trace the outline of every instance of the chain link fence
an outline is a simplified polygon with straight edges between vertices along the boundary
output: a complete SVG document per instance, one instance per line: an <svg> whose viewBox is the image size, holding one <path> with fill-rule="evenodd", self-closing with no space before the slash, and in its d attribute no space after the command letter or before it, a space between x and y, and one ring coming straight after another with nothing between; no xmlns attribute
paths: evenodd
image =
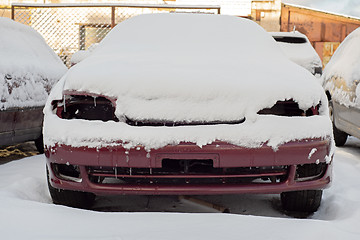
<svg viewBox="0 0 360 240"><path fill-rule="evenodd" d="M87 50L102 40L111 29L117 24L133 16L146 13L173 12L190 12L197 13L220 14L220 6L172 5L152 5L148 4L144 5L130 4L38 4L13 4L11 7L11 18L18 22L31 26L41 34L49 45L57 53L67 66L70 66L70 60L72 55L79 50Z"/></svg>
<svg viewBox="0 0 360 240"><path fill-rule="evenodd" d="M5 17L10 18L11 16L11 7L5 6L0 5L0 17Z"/></svg>

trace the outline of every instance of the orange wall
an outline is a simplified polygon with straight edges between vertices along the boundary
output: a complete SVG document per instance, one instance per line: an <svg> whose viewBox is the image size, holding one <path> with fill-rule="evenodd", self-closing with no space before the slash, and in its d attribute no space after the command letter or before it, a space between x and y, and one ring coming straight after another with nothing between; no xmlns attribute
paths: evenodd
<svg viewBox="0 0 360 240"><path fill-rule="evenodd" d="M310 41L314 42L318 41L325 42L340 42L350 33L358 27L360 27L360 20L356 19L333 14L291 6L283 4L281 11L281 31L291 31L295 25L297 30L307 35Z"/></svg>
<svg viewBox="0 0 360 240"><path fill-rule="evenodd" d="M292 31L295 25L298 31L306 35L312 43L325 65L333 54L340 42L342 42L347 35L360 26L360 20L358 19L314 10L283 4L281 10L280 26L281 31Z"/></svg>

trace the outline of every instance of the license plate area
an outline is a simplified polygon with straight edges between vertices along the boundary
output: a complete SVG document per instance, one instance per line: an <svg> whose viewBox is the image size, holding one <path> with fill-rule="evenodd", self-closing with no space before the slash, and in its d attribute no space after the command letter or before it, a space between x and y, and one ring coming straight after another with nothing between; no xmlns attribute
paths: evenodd
<svg viewBox="0 0 360 240"><path fill-rule="evenodd" d="M162 159L162 166L161 171L167 172L169 174L203 174L214 173L214 167L213 160L211 159L172 159L164 158L166 159Z"/></svg>

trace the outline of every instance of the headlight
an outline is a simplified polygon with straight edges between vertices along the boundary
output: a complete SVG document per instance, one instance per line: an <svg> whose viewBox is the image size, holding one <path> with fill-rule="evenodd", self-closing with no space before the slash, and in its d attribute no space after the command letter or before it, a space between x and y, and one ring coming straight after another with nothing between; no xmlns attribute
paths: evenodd
<svg viewBox="0 0 360 240"><path fill-rule="evenodd" d="M288 117L295 116L308 116L319 115L319 103L318 105L308 109L306 111L299 108L299 107L298 103L297 103L292 100L288 100L286 101L280 101L276 102L276 104L270 108L266 108L259 111L258 114L269 115L288 116Z"/></svg>
<svg viewBox="0 0 360 240"><path fill-rule="evenodd" d="M64 95L64 99L61 101L57 101L53 103L53 107L56 112L57 116L63 119L80 119L89 120L114 121L118 121L115 115L115 109L114 102L102 96L78 95Z"/></svg>

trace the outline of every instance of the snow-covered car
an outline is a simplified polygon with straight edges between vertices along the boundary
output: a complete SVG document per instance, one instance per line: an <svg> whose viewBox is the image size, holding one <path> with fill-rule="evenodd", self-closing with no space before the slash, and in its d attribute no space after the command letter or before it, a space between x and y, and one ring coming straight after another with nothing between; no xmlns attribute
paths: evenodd
<svg viewBox="0 0 360 240"><path fill-rule="evenodd" d="M30 27L13 21L7 18L0 18L0 122L0 145L7 145L34 140L37 148L41 152L43 152L42 134L43 108L52 87L61 77L67 70L65 66L59 58L47 44L40 34Z"/></svg>
<svg viewBox="0 0 360 240"><path fill-rule="evenodd" d="M70 63L72 67L73 66L80 62L89 56L96 48L98 44L99 43L96 43L92 45L86 50L80 50L74 53L71 57Z"/></svg>
<svg viewBox="0 0 360 240"><path fill-rule="evenodd" d="M319 56L315 50L312 46L306 35L303 34L297 31L293 31L291 32L270 32L270 33L279 45L287 57L292 61L303 67L309 71L314 75L322 75L322 62Z"/></svg>
<svg viewBox="0 0 360 240"><path fill-rule="evenodd" d="M316 82L313 75L284 56L271 36L255 23L249 20L229 16L184 14L153 14L136 16L117 25L99 45L94 53L70 69L54 88L45 107L44 136L46 152L49 189L54 203L72 206L90 206L97 195L110 194L179 195L261 193L280 193L284 208L290 210L313 212L319 207L323 189L327 187L331 180L332 150L332 127L328 112L327 99L321 85Z"/></svg>
<svg viewBox="0 0 360 240"><path fill-rule="evenodd" d="M335 142L337 146L343 146L347 139L348 135L351 135L360 138L360 86L359 87L360 78L360 27L351 33L340 45L325 68L323 78L323 85L329 100L329 106L330 114L333 124L333 130Z"/></svg>

